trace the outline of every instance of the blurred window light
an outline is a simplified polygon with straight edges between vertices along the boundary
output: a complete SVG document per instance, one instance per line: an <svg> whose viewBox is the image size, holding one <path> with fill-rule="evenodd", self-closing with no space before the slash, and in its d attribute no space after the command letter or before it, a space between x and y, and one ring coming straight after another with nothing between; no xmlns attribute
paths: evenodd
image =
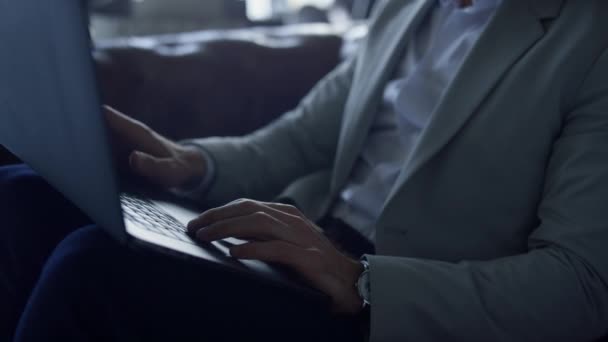
<svg viewBox="0 0 608 342"><path fill-rule="evenodd" d="M287 4L290 9L298 9L304 6L313 6L321 8L327 8L332 5L335 1L333 0L287 0Z"/></svg>
<svg viewBox="0 0 608 342"><path fill-rule="evenodd" d="M325 9L335 3L335 0L246 0L247 15L250 20L266 20L274 17L283 11L294 11L306 6L313 6Z"/></svg>
<svg viewBox="0 0 608 342"><path fill-rule="evenodd" d="M273 8L273 0L247 0L247 17L251 20L255 21L262 20L266 20L272 18L274 13Z"/></svg>

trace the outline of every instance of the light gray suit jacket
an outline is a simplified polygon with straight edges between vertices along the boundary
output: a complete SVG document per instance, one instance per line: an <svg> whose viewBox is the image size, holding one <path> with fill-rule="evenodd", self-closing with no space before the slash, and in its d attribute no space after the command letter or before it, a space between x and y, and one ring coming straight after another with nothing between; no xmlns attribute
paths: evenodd
<svg viewBox="0 0 608 342"><path fill-rule="evenodd" d="M407 161L377 224L377 256L371 256L371 341L590 341L608 332L608 0L505 0L440 104L412 158ZM411 33L431 7L432 0L389 0L380 3L367 40L358 56L329 74L302 102L300 106L266 128L243 138L213 138L198 141L217 162L217 178L205 200L218 205L240 197L268 200L278 197L291 198L312 219L323 217L344 186L378 108L384 86L396 68Z"/></svg>

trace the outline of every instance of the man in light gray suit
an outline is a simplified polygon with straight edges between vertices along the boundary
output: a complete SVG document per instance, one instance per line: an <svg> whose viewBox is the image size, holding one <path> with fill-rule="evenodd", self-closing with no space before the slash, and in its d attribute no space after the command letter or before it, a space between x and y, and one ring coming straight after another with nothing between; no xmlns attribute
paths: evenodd
<svg viewBox="0 0 608 342"><path fill-rule="evenodd" d="M140 123L108 108L110 126L134 151L129 157L133 170L152 181L204 203L221 206L203 214L188 226L192 233L205 242L232 236L256 239L232 250L233 257L283 263L332 298L335 311L363 317L371 341L590 341L608 334L608 157L608 2L597 0L385 0L377 6L367 39L356 58L343 64L319 83L297 108L265 128L246 137L201 139L178 145L159 136ZM351 256L338 250L321 231L329 220L374 246L375 253Z"/></svg>

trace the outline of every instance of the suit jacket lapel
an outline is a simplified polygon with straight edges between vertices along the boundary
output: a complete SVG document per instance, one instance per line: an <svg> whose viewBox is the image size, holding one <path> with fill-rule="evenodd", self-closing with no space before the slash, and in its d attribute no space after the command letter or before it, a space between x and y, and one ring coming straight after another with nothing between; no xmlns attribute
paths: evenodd
<svg viewBox="0 0 608 342"><path fill-rule="evenodd" d="M382 27L375 34L376 39L370 39L366 48L359 57L356 78L353 84L351 99L347 105L345 112L350 114L345 116L345 120L339 141L332 182L332 190L334 194L343 186L351 171L364 143L381 99L384 86L396 69L403 51L411 35L434 2L425 0L410 0L408 4L403 5L402 0L390 2L387 6L392 6L401 13L396 17L384 22L380 17L374 25ZM382 13L390 13L389 10Z"/></svg>
<svg viewBox="0 0 608 342"><path fill-rule="evenodd" d="M412 157L407 161L387 202L388 205L396 193L411 177L415 173L450 141L466 123L509 70L544 34L539 15L532 8L533 1L517 0L505 0L483 34L464 64L435 112ZM554 4L561 1L553 0Z"/></svg>

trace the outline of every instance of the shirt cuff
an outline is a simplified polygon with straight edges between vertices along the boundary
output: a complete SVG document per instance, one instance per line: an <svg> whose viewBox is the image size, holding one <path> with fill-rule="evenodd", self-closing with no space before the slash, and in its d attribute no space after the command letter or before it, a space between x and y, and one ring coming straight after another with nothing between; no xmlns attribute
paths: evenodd
<svg viewBox="0 0 608 342"><path fill-rule="evenodd" d="M216 165L215 161L209 152L199 145L197 144L185 141L187 142L181 142L182 145L195 147L200 153L204 160L206 168L205 173L200 181L196 183L187 185L179 188L174 188L170 190L177 196L194 200L202 200L204 196L208 193L215 180L216 172Z"/></svg>

